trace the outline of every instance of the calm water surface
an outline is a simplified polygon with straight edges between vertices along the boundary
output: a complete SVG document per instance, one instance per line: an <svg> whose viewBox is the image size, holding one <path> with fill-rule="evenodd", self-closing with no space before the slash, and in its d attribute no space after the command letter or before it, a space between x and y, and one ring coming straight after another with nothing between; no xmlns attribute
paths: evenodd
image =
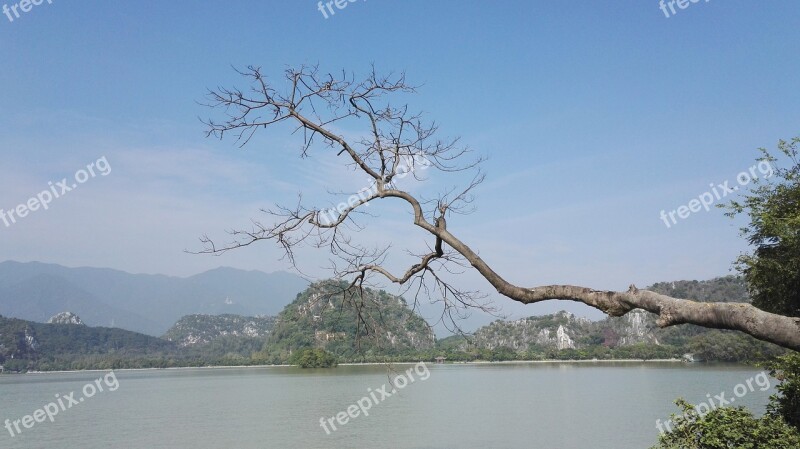
<svg viewBox="0 0 800 449"><path fill-rule="evenodd" d="M369 416L358 416L328 436L320 425L320 417L332 417L388 382L386 366L342 366L333 370L303 370L287 367L117 371L118 390L102 392L58 414L53 422L38 423L13 438L0 426L0 448L431 448L576 448L611 449L646 448L655 443L658 432L654 423L676 411L671 402L680 395L695 403L724 391L729 399L735 387L761 372L748 367L691 365L668 363L552 363L538 364L428 365L430 376L425 381L417 380L369 410ZM0 421L20 419L62 395L75 391L76 400L85 384L103 375L97 372L0 376ZM756 387L736 402L762 412L772 390L762 391ZM409 369L409 365L395 365L396 370Z"/></svg>

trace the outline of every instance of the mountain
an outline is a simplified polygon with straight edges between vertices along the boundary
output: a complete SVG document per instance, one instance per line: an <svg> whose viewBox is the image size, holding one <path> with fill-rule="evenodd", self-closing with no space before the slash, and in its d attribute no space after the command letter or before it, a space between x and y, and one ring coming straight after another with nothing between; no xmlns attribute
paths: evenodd
<svg viewBox="0 0 800 449"><path fill-rule="evenodd" d="M47 322L47 324L62 324L85 325L80 318L76 315L70 312L62 312L50 318Z"/></svg>
<svg viewBox="0 0 800 449"><path fill-rule="evenodd" d="M65 310L76 311L91 325L111 325L113 320L116 326L129 329L149 330L159 326L155 320L143 317L137 313L110 305L61 276L40 272L29 277L21 276L20 282L3 285L0 279L0 314L38 322L45 322L52 316ZM0 264L0 272L2 272L2 264Z"/></svg>
<svg viewBox="0 0 800 449"><path fill-rule="evenodd" d="M470 341L455 337L448 338L442 347L450 351L467 351L471 350L504 352L506 356L523 353L526 358L549 357L559 357L558 352L572 350L570 354L580 357L618 357L624 354L652 354L660 356L676 357L688 352L694 353L704 360L731 361L762 359L782 352L777 346L762 342L739 332L714 330L692 325L680 325L661 329L656 326L656 315L637 308L622 317L611 317L595 322L562 311L553 315L535 316L513 321L498 320L477 330ZM745 283L741 277L728 276L705 281L681 281L657 283L647 289L675 297L689 298L703 302L715 301L730 302L749 302Z"/></svg>
<svg viewBox="0 0 800 449"><path fill-rule="evenodd" d="M155 336L162 335L181 317L194 314L276 315L300 291L307 287L308 283L298 276L283 272L267 273L226 268L219 268L186 278L157 275L131 274L116 270L93 268L69 268L57 265L34 262L22 263L7 261L0 264L0 314L38 322L46 321L50 317L67 309L81 316L87 325L119 327Z"/></svg>
<svg viewBox="0 0 800 449"><path fill-rule="evenodd" d="M329 280L313 284L303 292L279 314L262 356L274 361L286 361L295 350L306 348L322 348L346 360L374 360L432 349L436 341L433 331L425 320L409 308L405 299L382 291L365 288L362 294L344 291L348 283Z"/></svg>
<svg viewBox="0 0 800 449"><path fill-rule="evenodd" d="M552 315L536 316L513 321L506 321L498 320L477 330L474 335L474 344L478 347L492 350L501 347L507 347L517 351L526 351L531 345L559 349L574 349L591 333L595 331L595 324L585 318L577 318L571 313L562 311Z"/></svg>
<svg viewBox="0 0 800 449"><path fill-rule="evenodd" d="M264 342L275 325L275 318L267 316L259 317L248 317L228 314L215 316L195 314L183 317L171 328L167 332L162 338L175 343L180 347L201 346L206 345L222 337L231 337L260 339Z"/></svg>
<svg viewBox="0 0 800 449"><path fill-rule="evenodd" d="M750 302L746 284L742 277L730 275L705 281L699 281L695 280L689 281L659 282L647 288L648 290L678 298L685 298L692 299L703 302Z"/></svg>
<svg viewBox="0 0 800 449"><path fill-rule="evenodd" d="M158 338L120 329L108 328L94 328L77 324L45 324L0 316L0 364L7 370L15 371L59 369L114 368L112 362L116 360L147 357L154 358L162 358L175 355L177 348L175 344Z"/></svg>
<svg viewBox="0 0 800 449"><path fill-rule="evenodd" d="M433 360L441 356L451 361L496 360L667 358L692 353L699 359L711 361L758 361L783 353L782 349L737 332L714 330L688 325L660 329L655 326L655 316L642 310L634 310L622 317L593 321L565 312L510 321L499 320L477 330L469 341L458 335L437 341L428 323L410 308L404 298L383 291L366 288L362 293L346 291L347 283L333 280L314 283L297 295L277 316L255 316L191 314L181 317L164 335L163 339L115 328L86 326L75 313L61 311L49 318L50 324L0 317L0 363L8 371L71 369L94 369L287 363L307 349L322 349L336 356L340 362ZM87 310L92 320L106 313L124 313L121 309L105 305L92 293L52 273L40 273L8 290L16 295L25 294L30 299L20 310L44 317L44 309L62 304L96 308ZM704 281L685 281L655 284L651 289L679 296L689 296L702 301L747 299L743 281L735 276ZM247 280L252 274L222 269L202 278L210 289L227 279ZM124 318L135 319L136 315L128 313Z"/></svg>
<svg viewBox="0 0 800 449"><path fill-rule="evenodd" d="M364 289L363 296L344 291L348 284L333 279L313 284L302 292L275 317L265 316L251 317L228 314L216 316L195 314L183 317L163 337L194 355L209 359L226 359L228 363L245 363L249 360L255 360L259 363L287 363L297 350L311 348L325 349L339 357L342 361L379 360L388 357L400 357L434 349L435 337L426 321L411 310L403 298L372 289Z"/></svg>
<svg viewBox="0 0 800 449"><path fill-rule="evenodd" d="M639 344L659 344L654 321L646 311L636 309L619 318L610 318L597 322L578 317L566 311L562 311L552 315L534 316L513 321L498 320L477 330L474 334L472 344L479 348L493 350L500 348L508 348L517 352L548 349L555 350L578 349L599 345L610 347L629 346ZM466 343L461 347L466 349Z"/></svg>

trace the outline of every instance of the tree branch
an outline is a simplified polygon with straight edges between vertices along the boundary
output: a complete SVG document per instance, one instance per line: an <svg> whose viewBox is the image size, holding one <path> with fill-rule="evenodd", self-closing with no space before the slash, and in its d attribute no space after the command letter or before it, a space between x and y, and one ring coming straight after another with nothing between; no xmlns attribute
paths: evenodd
<svg viewBox="0 0 800 449"><path fill-rule="evenodd" d="M248 245L260 240L275 240L293 263L293 248L313 237L315 247L328 246L332 254L344 262L344 268L333 267L336 275L353 278L351 286L361 287L371 273L408 289L416 285L415 304L419 294L424 293L432 300L444 302L443 316L449 316L457 328L453 315L472 308L490 311L490 307L479 302L480 294L458 290L438 273L454 266L474 268L503 296L526 305L547 300L568 300L580 302L614 316L622 316L634 309L642 309L658 315L658 326L663 327L686 323L711 328L736 330L790 349L800 350L800 318L771 314L744 303L705 303L671 297L632 287L626 292L601 291L579 286L561 285L523 287L512 284L503 278L470 247L449 231L446 220L448 214L464 212L464 207L472 202L471 191L484 180L480 170L465 189L441 195L436 201L421 201L415 196L394 186L393 178L406 176L400 171L401 163L411 161L407 171L430 166L444 173L475 169L482 160L458 165L469 149L457 147L458 138L446 141L434 140L437 126L423 124L419 115L409 115L407 107L394 108L383 99L388 93L414 92L414 88L405 84L405 77L379 77L373 72L364 82L356 83L344 76L320 75L315 67L287 71L291 92L281 96L267 85L259 70L251 67L244 75L254 80L253 92L261 96L249 98L237 90L220 90L211 94L212 105L235 110L223 124L208 120L208 134L222 136L226 131L239 130L239 139L246 144L256 131L284 120L294 121L299 127L311 133L304 136L303 155L310 150L315 136L319 136L340 155L346 153L353 164L375 181L375 191L348 204L334 221L322 222L320 209L300 206L291 209L283 208L269 213L280 218L276 224L265 226L256 221L251 231L233 231L234 242L219 248L207 237L201 239L206 246L203 252L215 254ZM394 275L384 266L388 248L372 250L354 244L344 225L351 224L360 229L355 216L360 208L379 198L393 198L405 202L413 210L413 224L433 236L434 244L400 276ZM328 125L346 118L365 119L371 136L353 144L331 130ZM322 101L331 114L327 119L319 116L313 101ZM261 109L272 111L272 118L249 117Z"/></svg>

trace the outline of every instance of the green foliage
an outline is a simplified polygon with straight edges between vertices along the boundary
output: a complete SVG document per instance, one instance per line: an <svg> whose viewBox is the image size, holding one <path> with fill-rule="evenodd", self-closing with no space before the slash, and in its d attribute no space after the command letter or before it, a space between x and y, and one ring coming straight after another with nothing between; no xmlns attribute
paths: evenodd
<svg viewBox="0 0 800 449"><path fill-rule="evenodd" d="M756 339L735 331L707 330L687 340L685 347L686 352L694 354L695 358L706 361L733 362L759 362L769 360L786 352L786 350L776 345L760 341Z"/></svg>
<svg viewBox="0 0 800 449"><path fill-rule="evenodd" d="M778 142L778 152L794 164L787 169L774 165L779 160L766 149L761 149L763 156L758 163L771 164L775 175L766 180L755 180L754 186L741 202L733 201L727 206L729 217L747 213L750 223L741 229L742 234L755 249L753 253L741 255L737 261L737 267L744 275L755 306L770 312L791 316L800 316L800 164L797 159L800 137L796 137L789 142L783 141Z"/></svg>
<svg viewBox="0 0 800 449"><path fill-rule="evenodd" d="M682 400L675 401L683 412L683 416L673 415L673 427L659 437L659 443L652 449L795 449L800 447L800 431L789 425L779 416L766 415L760 418L753 417L752 413L742 407L726 407L718 408L701 417L696 416L692 405Z"/></svg>
<svg viewBox="0 0 800 449"><path fill-rule="evenodd" d="M695 280L687 281L663 282L656 283L646 289L677 298L684 298L704 302L750 302L745 282L743 283L741 277L729 275L710 280L702 281Z"/></svg>
<svg viewBox="0 0 800 449"><path fill-rule="evenodd" d="M419 353L434 348L435 339L427 323L410 309L403 298L372 289L350 289L346 282L330 280L313 284L282 311L259 357L286 363L291 354L303 349L322 348L343 360L357 362L410 361L418 360Z"/></svg>
<svg viewBox="0 0 800 449"><path fill-rule="evenodd" d="M197 314L184 316L166 332L162 338L179 344L183 346L198 346L207 344L221 338L231 337L245 339L249 338L263 340L270 332L274 326L276 318L267 316L251 317L227 314L219 315L206 315Z"/></svg>
<svg viewBox="0 0 800 449"><path fill-rule="evenodd" d="M158 338L114 328L94 328L81 325L67 324L45 324L0 317L0 363L9 371L73 369L104 369L118 360L140 358L169 358L177 355L177 347L173 344Z"/></svg>
<svg viewBox="0 0 800 449"><path fill-rule="evenodd" d="M527 318L515 323L497 321L483 328L469 341L458 335L436 342L426 322L410 309L403 299L384 292L366 289L364 296L343 293L348 284L335 281L323 281L298 294L294 302L285 307L279 317L206 316L196 315L185 317L166 334L173 342L122 330L62 324L43 324L0 317L0 362L8 372L34 370L64 370L228 365L237 366L296 363L296 356L308 349L322 349L345 362L402 362L433 361L441 355L449 362L534 360L594 360L632 359L643 360L678 358L689 351L705 361L751 362L769 359L786 351L740 333L712 330L686 325L657 329L653 315L647 314L632 321L625 317L592 322L563 314ZM707 301L746 300L747 290L742 278L730 276L706 281L683 281L656 284L651 289L675 296ZM563 326L574 342L575 349L557 350L553 339L559 326ZM550 340L537 342L536 338L543 329L549 330ZM201 342L186 347L177 343Z"/></svg>
<svg viewBox="0 0 800 449"><path fill-rule="evenodd" d="M743 274L754 305L770 312L793 316L800 316L800 165L797 160L797 148L800 138L795 138L790 142L780 141L777 150L794 163L789 169L774 166L777 159L764 149L758 166L761 173L773 171L776 179L754 180L754 186L742 202L732 201L727 207L729 217L747 213L751 221L741 232L755 248L753 253L740 256L736 266ZM718 408L701 417L696 416L683 420L674 417L677 426L660 437L657 449L694 449L739 448L787 449L800 447L800 355L792 353L766 363L771 375L779 380L778 393L770 398L767 414L759 419L743 408ZM745 355L768 358L780 353L770 346L758 345L735 338L733 334L714 331L691 338L690 345L697 354L720 358L739 358ZM687 415L693 411L692 406L679 399L678 404Z"/></svg>
<svg viewBox="0 0 800 449"><path fill-rule="evenodd" d="M787 449L800 447L800 366L800 354L793 353L767 363L771 375L779 380L777 388L778 394L772 396L765 415L760 418L753 417L752 413L741 407L727 407L717 408L702 416L697 416L693 406L680 399L676 403L683 412L682 416L672 415L673 427L660 436L659 444L652 449L703 449L732 448Z"/></svg>
<svg viewBox="0 0 800 449"><path fill-rule="evenodd" d="M770 413L782 416L787 422L797 428L800 428L800 354L796 353L791 354L765 364L770 371L770 375L774 377L780 381L777 387L779 393L771 397L771 401L768 409Z"/></svg>
<svg viewBox="0 0 800 449"><path fill-rule="evenodd" d="M182 348L181 353L187 356L193 356L206 359L227 358L245 358L249 359L253 354L261 350L264 344L264 338L259 338L227 335L215 338L205 345Z"/></svg>
<svg viewBox="0 0 800 449"><path fill-rule="evenodd" d="M293 363L303 368L329 368L336 367L338 364L336 357L332 354L322 349L317 348L315 349L307 349L302 351L298 351L292 359Z"/></svg>
<svg viewBox="0 0 800 449"><path fill-rule="evenodd" d="M610 317L594 323L564 313L532 317L512 322L498 320L480 329L468 341L461 337L450 337L440 342L436 347L450 360L466 361L479 360L590 360L631 359L646 360L680 358L686 353L693 353L697 359L709 361L753 363L768 360L778 355L785 354L786 350L739 332L714 330L692 325L673 326L665 329L657 328L655 314L637 311L620 318ZM681 281L657 283L647 289L675 297L692 299L697 301L748 302L747 286L742 277L727 276L705 281ZM575 349L557 350L554 337L560 325L574 342ZM509 353L509 347L515 354Z"/></svg>

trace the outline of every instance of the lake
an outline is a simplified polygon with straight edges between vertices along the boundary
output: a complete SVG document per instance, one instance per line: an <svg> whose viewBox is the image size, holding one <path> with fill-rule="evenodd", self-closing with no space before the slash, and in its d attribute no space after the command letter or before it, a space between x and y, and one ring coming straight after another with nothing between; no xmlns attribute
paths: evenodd
<svg viewBox="0 0 800 449"><path fill-rule="evenodd" d="M612 449L647 448L657 442L656 420L664 421L677 410L672 401L679 395L697 404L719 395L762 413L775 383L751 367L672 363L586 363L458 364L394 365L392 377L403 376L391 384L387 366L343 366L329 370L302 370L294 367L220 368L102 372L56 373L0 376L0 426L10 419L11 430L0 428L0 448L389 448L575 448ZM16 434L13 422L42 409L37 421L18 422L21 433ZM45 406L52 402L53 423L43 414Z"/></svg>

